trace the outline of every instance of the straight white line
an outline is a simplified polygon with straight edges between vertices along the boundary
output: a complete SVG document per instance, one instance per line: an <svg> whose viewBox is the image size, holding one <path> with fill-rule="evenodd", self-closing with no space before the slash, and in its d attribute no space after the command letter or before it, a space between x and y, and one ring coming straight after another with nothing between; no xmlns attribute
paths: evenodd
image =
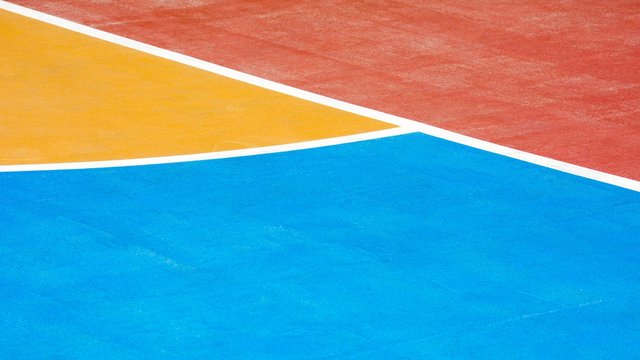
<svg viewBox="0 0 640 360"><path fill-rule="evenodd" d="M73 31L193 67L241 81L264 88L359 115L400 126L407 131L415 131L487 151L579 176L640 192L640 181L630 179L514 149L463 135L412 120L345 102L275 82L171 51L133 40L57 17L0 0L0 8L18 14ZM159 157L149 159L137 159L139 165L145 164L145 160L152 161L157 161L152 163L163 163L172 161L159 161ZM183 156L164 157L176 161L191 161ZM118 161L108 161L106 166L120 166ZM7 166L0 166L0 171L6 171ZM76 163L79 164L94 164L94 162ZM17 167L24 166L37 166L35 165L17 165ZM51 165L43 163L43 168ZM210 159L219 157L206 157Z"/></svg>
<svg viewBox="0 0 640 360"><path fill-rule="evenodd" d="M36 164L10 165L0 165L0 172L14 172L37 171L92 169L98 168L121 167L198 161L277 153L298 150L317 148L396 136L415 132L411 129L400 127L388 129L352 135L329 138L279 145L259 147L245 149L221 151L206 153L131 159L79 162Z"/></svg>
<svg viewBox="0 0 640 360"><path fill-rule="evenodd" d="M429 128L420 129L422 124L418 126L417 131L426 134L493 153L516 159L578 176L613 185L640 192L640 181L635 180L615 175L557 160L523 151L500 145L471 137L426 125Z"/></svg>

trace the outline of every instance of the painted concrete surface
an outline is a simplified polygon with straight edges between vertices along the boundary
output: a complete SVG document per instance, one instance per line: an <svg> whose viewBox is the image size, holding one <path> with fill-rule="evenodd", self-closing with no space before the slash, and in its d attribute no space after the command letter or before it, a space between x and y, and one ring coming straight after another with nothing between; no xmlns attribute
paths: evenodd
<svg viewBox="0 0 640 360"><path fill-rule="evenodd" d="M634 358L640 351L640 269L640 193L417 133L372 140L371 130L390 129L391 125L271 91L0 11L0 35L4 50L0 59L0 164L16 164L123 159L236 149L252 151L259 147L356 134L361 142L296 151L182 163L94 169L0 173L0 357L11 359L378 358ZM637 42L626 34L637 23L632 3L563 3L552 8L533 2L441 2L437 4L258 1L24 1L19 2L111 31L287 83L564 160L636 178L638 159L634 105L637 77L633 55Z"/></svg>
<svg viewBox="0 0 640 360"><path fill-rule="evenodd" d="M139 158L200 153L275 145L350 135L395 127L388 124L282 94L80 34L5 11L0 10L0 41L3 47L0 62L0 139L0 165L51 163Z"/></svg>
<svg viewBox="0 0 640 360"><path fill-rule="evenodd" d="M406 0L373 2L334 1L172 1L16 0L15 2L102 29L335 98L421 121L522 150L630 178L640 180L640 129L637 125L640 94L640 21L638 3L633 1L455 1L419 2Z"/></svg>
<svg viewBox="0 0 640 360"><path fill-rule="evenodd" d="M418 134L294 152L220 160L123 168L0 174L1 259L0 342L4 358L157 358L381 358L633 358L640 350L639 270L640 194Z"/></svg>

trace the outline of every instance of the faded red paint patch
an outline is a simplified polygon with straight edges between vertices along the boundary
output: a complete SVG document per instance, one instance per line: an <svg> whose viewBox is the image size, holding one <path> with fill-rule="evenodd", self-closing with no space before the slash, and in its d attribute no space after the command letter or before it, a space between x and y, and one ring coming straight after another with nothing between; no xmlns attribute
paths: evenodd
<svg viewBox="0 0 640 360"><path fill-rule="evenodd" d="M640 4L636 2L592 1L485 1L463 2L451 0L422 4L407 1L354 3L349 1L153 1L21 0L17 3L112 32L246 72L339 99L417 120L497 143L576 164L640 180L640 15Z"/></svg>

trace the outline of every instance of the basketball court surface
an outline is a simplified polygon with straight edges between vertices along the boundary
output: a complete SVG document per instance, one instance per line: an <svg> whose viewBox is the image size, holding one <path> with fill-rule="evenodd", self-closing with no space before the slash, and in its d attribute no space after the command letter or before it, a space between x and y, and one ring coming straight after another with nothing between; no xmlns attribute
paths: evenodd
<svg viewBox="0 0 640 360"><path fill-rule="evenodd" d="M171 0L161 1L19 0L0 3L0 333L1 359L470 359L640 358L640 14L640 3L632 1L261 1Z"/></svg>

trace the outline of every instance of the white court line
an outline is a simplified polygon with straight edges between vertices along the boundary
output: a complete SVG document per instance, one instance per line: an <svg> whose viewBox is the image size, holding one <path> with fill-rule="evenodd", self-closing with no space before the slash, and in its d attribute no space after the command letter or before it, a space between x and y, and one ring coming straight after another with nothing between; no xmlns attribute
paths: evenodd
<svg viewBox="0 0 640 360"><path fill-rule="evenodd" d="M421 132L425 134L531 163L579 176L640 192L640 181L630 179L522 151L467 136L401 117L349 103L282 84L238 71L185 55L130 39L17 5L0 0L0 8L18 14L89 36L150 54L186 65L299 98L356 114L403 127L407 131ZM0 166L0 171L21 166L28 166L32 169L40 165L41 170L52 169L53 164L34 165ZM171 160L159 161L157 157L149 159L135 159L141 165L147 160L157 163L173 162ZM164 158L176 161L191 161L182 156L170 156ZM104 166L120 166L118 161L108 161L109 165ZM94 162L76 163L79 164L94 164ZM203 156L201 155L185 155L188 156ZM220 157L208 157L212 159Z"/></svg>
<svg viewBox="0 0 640 360"><path fill-rule="evenodd" d="M323 147L396 136L416 132L410 129L402 127L395 128L337 137L271 146L257 147L245 149L231 150L194 154L156 157L99 161L58 163L11 165L0 165L0 172L13 172L87 169L149 165L219 159L267 154Z"/></svg>

